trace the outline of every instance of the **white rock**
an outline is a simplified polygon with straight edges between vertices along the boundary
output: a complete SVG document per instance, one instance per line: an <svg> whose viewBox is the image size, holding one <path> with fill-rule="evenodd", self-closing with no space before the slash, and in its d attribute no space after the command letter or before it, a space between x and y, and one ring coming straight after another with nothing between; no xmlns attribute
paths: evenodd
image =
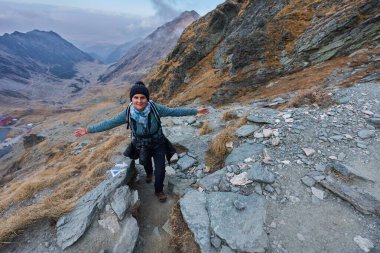
<svg viewBox="0 0 380 253"><path fill-rule="evenodd" d="M272 221L270 225L269 226L269 227L274 228L278 227L277 226L276 222Z"/></svg>
<svg viewBox="0 0 380 253"><path fill-rule="evenodd" d="M177 153L176 153L171 157L170 162L177 162L179 158Z"/></svg>
<svg viewBox="0 0 380 253"><path fill-rule="evenodd" d="M302 148L302 149L304 152L306 156L310 156L314 154L316 151L314 149L310 148Z"/></svg>
<svg viewBox="0 0 380 253"><path fill-rule="evenodd" d="M326 193L322 190L318 189L314 187L311 187L311 188L313 195L314 195L318 198L322 200L324 199L324 194Z"/></svg>
<svg viewBox="0 0 380 253"><path fill-rule="evenodd" d="M234 185L245 185L251 183L252 183L252 181L248 179L248 175L247 172L243 172L238 175L237 175L230 179L230 182Z"/></svg>
<svg viewBox="0 0 380 253"><path fill-rule="evenodd" d="M280 138L278 137L274 137L272 140L272 145L274 146L278 146L280 143Z"/></svg>
<svg viewBox="0 0 380 253"><path fill-rule="evenodd" d="M273 130L271 129L263 129L263 134L265 138L268 138L272 136L273 132Z"/></svg>
<svg viewBox="0 0 380 253"><path fill-rule="evenodd" d="M298 197L293 196L289 196L289 200L293 203L297 203L301 201L300 200Z"/></svg>
<svg viewBox="0 0 380 253"><path fill-rule="evenodd" d="M251 158L248 158L244 159L245 164L246 163L249 163L255 161Z"/></svg>
<svg viewBox="0 0 380 253"><path fill-rule="evenodd" d="M279 130L278 129L274 129L273 131L273 135L276 137L280 136L279 135Z"/></svg>
<svg viewBox="0 0 380 253"><path fill-rule="evenodd" d="M233 142L231 141L232 142L227 142L225 145L226 147L232 149L233 147Z"/></svg>
<svg viewBox="0 0 380 253"><path fill-rule="evenodd" d="M285 122L288 123L293 123L294 121L294 119L292 118L289 118L285 119Z"/></svg>
<svg viewBox="0 0 380 253"><path fill-rule="evenodd" d="M345 134L344 136L348 139L354 139L352 138L354 137L349 134Z"/></svg>
<svg viewBox="0 0 380 253"><path fill-rule="evenodd" d="M285 161L282 161L280 162L286 165L289 165L290 163L290 161L288 160L283 160Z"/></svg>
<svg viewBox="0 0 380 253"><path fill-rule="evenodd" d="M374 248L374 244L368 239L364 238L360 236L355 236L354 239L353 239L356 244L365 252L370 252L371 249Z"/></svg>
<svg viewBox="0 0 380 253"><path fill-rule="evenodd" d="M263 138L264 137L263 133L259 132L255 132L257 133L254 133L254 137L257 138Z"/></svg>
<svg viewBox="0 0 380 253"><path fill-rule="evenodd" d="M292 115L288 113L285 113L285 114L281 116L285 119L291 118Z"/></svg>
<svg viewBox="0 0 380 253"><path fill-rule="evenodd" d="M175 171L171 166L167 166L165 167L166 175L170 176L174 176L175 175Z"/></svg>
<svg viewBox="0 0 380 253"><path fill-rule="evenodd" d="M371 115L370 116L374 115L374 113L372 111L368 110L363 110L362 112L367 115Z"/></svg>
<svg viewBox="0 0 380 253"><path fill-rule="evenodd" d="M120 226L118 222L116 215L111 214L113 215L110 215L104 219L102 220L98 220L99 225L105 229L108 229L111 233L115 233L119 231L120 230Z"/></svg>
<svg viewBox="0 0 380 253"><path fill-rule="evenodd" d="M304 241L305 239L303 235L299 233L297 233L297 237L300 241Z"/></svg>
<svg viewBox="0 0 380 253"><path fill-rule="evenodd" d="M329 159L333 160L337 160L337 157L335 156L329 156Z"/></svg>

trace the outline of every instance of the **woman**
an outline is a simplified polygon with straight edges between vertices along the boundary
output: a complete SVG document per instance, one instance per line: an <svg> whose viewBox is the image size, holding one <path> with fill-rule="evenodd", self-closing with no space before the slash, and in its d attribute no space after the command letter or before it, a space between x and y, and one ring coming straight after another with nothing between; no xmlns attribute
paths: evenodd
<svg viewBox="0 0 380 253"><path fill-rule="evenodd" d="M79 137L89 133L95 133L105 131L123 124L130 124L132 135L132 141L126 152L132 159L133 153L137 153L141 163L143 164L146 174L146 183L152 182L153 177L152 156L154 160L155 168L154 174L155 178L154 186L155 190L155 194L161 202L166 202L166 196L163 190L163 184L165 176L165 156L168 150L168 141L163 134L159 118L167 116L184 116L200 114L208 114L208 108L193 109L189 108L171 108L149 101L149 92L143 82L138 82L130 89L130 95L131 103L129 112L123 111L113 118L84 128L80 128L76 130L75 136Z"/></svg>

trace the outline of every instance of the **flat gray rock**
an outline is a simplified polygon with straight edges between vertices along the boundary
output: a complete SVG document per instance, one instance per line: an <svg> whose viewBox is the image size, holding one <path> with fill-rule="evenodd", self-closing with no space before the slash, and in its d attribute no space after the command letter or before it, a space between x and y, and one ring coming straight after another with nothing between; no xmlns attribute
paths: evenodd
<svg viewBox="0 0 380 253"><path fill-rule="evenodd" d="M177 163L179 166L181 171L184 171L190 168L195 165L196 165L197 161L197 160L190 156L186 155L182 157L177 161Z"/></svg>
<svg viewBox="0 0 380 253"><path fill-rule="evenodd" d="M269 124L273 123L271 119L262 117L260 116L253 115L249 115L247 118L247 120L254 123L258 123Z"/></svg>
<svg viewBox="0 0 380 253"><path fill-rule="evenodd" d="M227 193L214 192L207 195L207 209L209 213L212 231L220 238L226 242L230 248L239 252L265 252L268 246L268 240L266 232L264 230L264 224L266 216L266 203L264 198L255 194L248 196L241 195L236 193L227 192ZM245 203L246 208L239 210L233 205L235 200Z"/></svg>
<svg viewBox="0 0 380 253"><path fill-rule="evenodd" d="M117 189L116 190L114 194L111 202L111 206L117 216L119 220L122 220L127 210L131 205L133 200L133 196L128 186L124 185L125 186L122 186Z"/></svg>
<svg viewBox="0 0 380 253"><path fill-rule="evenodd" d="M206 208L206 195L207 194L192 190L185 194L183 198L180 199L180 206L183 217L189 228L193 232L196 242L199 246L202 253L212 253L216 250L212 247L210 239L210 220Z"/></svg>
<svg viewBox="0 0 380 253"><path fill-rule="evenodd" d="M373 125L377 128L380 128L380 118L372 118L368 120L369 123Z"/></svg>
<svg viewBox="0 0 380 253"><path fill-rule="evenodd" d="M168 182L168 188L169 192L176 194L180 196L183 196L186 192L191 186L191 185L195 183L197 181L194 179L183 179L176 177L169 177Z"/></svg>
<svg viewBox="0 0 380 253"><path fill-rule="evenodd" d="M115 253L132 253L136 243L138 237L139 229L136 219L131 216L130 216L124 225L121 235L118 241L114 247L112 252Z"/></svg>
<svg viewBox="0 0 380 253"><path fill-rule="evenodd" d="M234 164L244 161L244 159L251 157L258 156L262 154L265 146L262 144L254 144L244 143L238 147L233 149L233 150L227 157L225 161L226 166L227 165Z"/></svg>
<svg viewBox="0 0 380 253"><path fill-rule="evenodd" d="M248 179L254 181L264 183L274 183L275 179L274 174L264 167L259 164L260 163L256 163L247 171L248 177Z"/></svg>
<svg viewBox="0 0 380 253"><path fill-rule="evenodd" d="M102 182L94 189L83 196L78 202L75 208L69 213L61 217L56 224L57 234L57 242L58 246L64 249L73 244L83 235L92 222L96 211L103 209L106 201L116 189L126 181L130 179L133 173L131 172L135 169L133 161L128 158L126 163L130 165L126 173L121 173L115 177L111 177Z"/></svg>
<svg viewBox="0 0 380 253"><path fill-rule="evenodd" d="M221 181L221 180L225 174L226 173L222 170L219 170L201 179L198 184L204 189L208 191L212 191L216 185L218 188Z"/></svg>
<svg viewBox="0 0 380 253"><path fill-rule="evenodd" d="M239 137L246 137L252 134L257 130L259 129L259 127L255 125L244 125L242 126L236 130L236 135Z"/></svg>
<svg viewBox="0 0 380 253"><path fill-rule="evenodd" d="M363 129L358 132L358 136L362 139L365 139L373 137L375 134L375 130Z"/></svg>

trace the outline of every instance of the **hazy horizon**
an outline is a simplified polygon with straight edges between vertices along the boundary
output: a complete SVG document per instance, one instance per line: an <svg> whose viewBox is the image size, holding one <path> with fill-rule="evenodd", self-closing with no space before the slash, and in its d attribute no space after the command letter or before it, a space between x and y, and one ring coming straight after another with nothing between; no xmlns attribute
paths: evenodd
<svg viewBox="0 0 380 253"><path fill-rule="evenodd" d="M212 0L208 1L198 0L142 0L138 1L124 0L114 0L105 2L98 0L88 1L90 0L79 1L69 0L64 2L56 0L15 0L11 2L0 0L0 35L17 31L23 33L37 29L43 31L54 31L65 39L82 49L97 45L118 45L135 39L144 37L153 31L158 27L180 15L184 11L189 11L194 10L202 16L213 9L224 0Z"/></svg>

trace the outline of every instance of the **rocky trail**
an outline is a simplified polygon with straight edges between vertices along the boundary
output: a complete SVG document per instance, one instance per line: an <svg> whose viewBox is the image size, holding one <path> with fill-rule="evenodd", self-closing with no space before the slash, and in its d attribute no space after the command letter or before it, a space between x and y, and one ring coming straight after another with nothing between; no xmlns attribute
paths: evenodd
<svg viewBox="0 0 380 253"><path fill-rule="evenodd" d="M372 82L330 91L336 103L326 108L321 108L316 105L305 105L298 108L279 110L268 108L254 101L246 105L236 104L220 109L212 109L206 117L163 118L163 124L167 137L175 144L182 147L177 161L168 166L165 190L169 195L168 201L162 205L153 195L153 186L142 180L144 173L142 167L137 165L138 176L132 180L131 188L123 186L130 174L122 177L110 177L90 193L85 195L78 206L89 202L92 208L84 207L89 216L82 217L82 212L76 208L58 221L56 238L53 225L42 223L27 230L11 244L2 248L3 252L176 252L169 244L169 232L167 225L171 210L178 197L183 217L186 222L202 252L380 252L380 173L379 168L380 84ZM225 111L235 111L239 117L247 116L247 122L232 133L237 138L228 146L233 147L225 160L225 168L210 173L205 165L205 154L212 139L230 123L221 119ZM202 136L197 133L201 124L207 121L213 131ZM114 163L128 165L134 167L128 159L117 157ZM118 198L120 203L127 203L121 216L116 203ZM70 233L84 226L88 227L87 232L82 228L79 237ZM67 227L69 235L63 233L63 227L72 221L74 227ZM74 237L82 238L71 246ZM119 194L112 195L116 188Z"/></svg>

